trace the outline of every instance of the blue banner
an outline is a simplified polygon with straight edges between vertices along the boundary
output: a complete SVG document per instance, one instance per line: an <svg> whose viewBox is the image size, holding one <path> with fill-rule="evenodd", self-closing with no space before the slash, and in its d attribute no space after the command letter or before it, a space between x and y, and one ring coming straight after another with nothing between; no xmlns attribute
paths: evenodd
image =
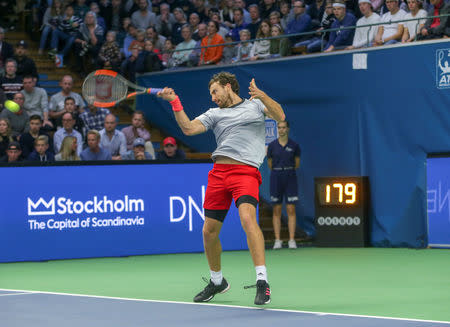
<svg viewBox="0 0 450 327"><path fill-rule="evenodd" d="M428 231L428 246L433 247L443 247L450 248L450 157L448 158L429 158L427 161L427 177Z"/></svg>
<svg viewBox="0 0 450 327"><path fill-rule="evenodd" d="M206 189L208 172L212 167L211 163L179 164L97 165L37 167L1 167L2 187L0 191L0 262L23 261L33 261L55 259L120 256L203 251L202 232L204 217L202 206ZM222 229L221 238L224 251L247 249L246 236L242 229L236 207L232 204Z"/></svg>

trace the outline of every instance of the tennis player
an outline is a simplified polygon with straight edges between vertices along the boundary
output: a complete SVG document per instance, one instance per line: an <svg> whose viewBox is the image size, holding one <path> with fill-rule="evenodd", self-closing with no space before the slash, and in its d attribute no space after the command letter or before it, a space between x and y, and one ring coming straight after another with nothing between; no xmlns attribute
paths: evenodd
<svg viewBox="0 0 450 327"><path fill-rule="evenodd" d="M212 100L219 106L211 109L191 121L184 111L179 98L172 88L165 88L157 95L170 102L177 122L184 134L193 135L203 133L210 129L214 132L218 148L212 154L214 165L208 176L208 184L204 201L205 220L203 228L203 235L204 247L210 270L210 282L203 290L194 297L194 302L209 302L216 294L225 292L231 287L221 273L221 255L222 249L219 234L233 198L238 209L242 225L247 237L247 241L256 272L256 295L254 303L258 305L263 305L270 302L270 290L266 273L264 238L256 218L256 207L259 201L259 186L261 182L261 176L258 168L262 164L265 154L265 116L268 115L278 121L283 121L285 117L282 107L264 92L256 86L254 79L250 81L249 89L250 99L244 99L239 96L239 85L235 76L227 72L222 72L213 76L209 83L209 89Z"/></svg>

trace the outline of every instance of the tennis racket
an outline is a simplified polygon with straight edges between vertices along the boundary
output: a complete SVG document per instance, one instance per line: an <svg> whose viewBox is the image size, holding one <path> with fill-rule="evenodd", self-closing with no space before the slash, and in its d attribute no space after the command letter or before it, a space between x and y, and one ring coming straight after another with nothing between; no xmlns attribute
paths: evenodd
<svg viewBox="0 0 450 327"><path fill-rule="evenodd" d="M124 100L140 94L156 94L163 90L160 88L145 88L137 85L129 81L114 71L102 69L103 70L97 70L89 74L85 79L82 88L82 92L83 96L88 103L88 104L92 104L97 107L111 107ZM135 92L128 93L128 87L135 89Z"/></svg>

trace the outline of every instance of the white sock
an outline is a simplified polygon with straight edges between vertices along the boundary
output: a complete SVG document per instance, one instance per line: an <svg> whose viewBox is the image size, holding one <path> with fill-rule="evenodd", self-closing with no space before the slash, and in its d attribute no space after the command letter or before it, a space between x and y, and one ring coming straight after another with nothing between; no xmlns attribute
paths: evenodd
<svg viewBox="0 0 450 327"><path fill-rule="evenodd" d="M267 277L267 272L265 264L264 266L255 266L256 273L256 277L257 281L260 280L266 280L264 281L268 282Z"/></svg>
<svg viewBox="0 0 450 327"><path fill-rule="evenodd" d="M221 270L217 272L210 270L211 281L215 284L213 285L220 285L222 283L223 277L222 272Z"/></svg>

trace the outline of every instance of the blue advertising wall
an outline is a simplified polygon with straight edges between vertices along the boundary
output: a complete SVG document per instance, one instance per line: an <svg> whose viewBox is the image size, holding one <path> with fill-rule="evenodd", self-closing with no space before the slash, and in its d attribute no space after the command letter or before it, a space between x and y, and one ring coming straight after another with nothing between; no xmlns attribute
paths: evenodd
<svg viewBox="0 0 450 327"><path fill-rule="evenodd" d="M428 245L431 247L439 247L450 248L450 157L445 158L429 158L427 161L427 192L428 214Z"/></svg>
<svg viewBox="0 0 450 327"><path fill-rule="evenodd" d="M194 118L213 106L208 89L208 83L212 75L222 70L226 70L236 74L241 87L240 95L247 98L249 81L254 77L257 85L282 105L291 124L291 137L299 143L302 149L301 167L298 175L301 201L297 211L299 225L313 235L314 203L313 177L326 176L369 176L371 188L371 244L376 246L423 247L427 246L426 161L427 153L448 151L450 146L450 69L446 68L450 62L450 43L445 41L372 49L364 49L359 52L340 52L315 56L300 56L284 59L230 66L215 67L178 72L169 72L145 75L138 78L140 85L159 87L168 86L174 88L179 95L189 117ZM178 127L168 104L160 99L150 96L139 96L136 108L144 111L152 122L198 151L211 152L216 148L212 132L192 137L185 137ZM261 168L264 182L261 193L268 199L268 170L265 162Z"/></svg>
<svg viewBox="0 0 450 327"><path fill-rule="evenodd" d="M203 252L202 231L204 216L202 206L207 183L207 175L212 166L208 163L190 164L159 164L83 166L21 167L1 167L2 183L0 190L0 262L60 259L188 252ZM232 206L221 233L221 237L224 250L234 250L247 249L246 238L241 226L236 207Z"/></svg>

